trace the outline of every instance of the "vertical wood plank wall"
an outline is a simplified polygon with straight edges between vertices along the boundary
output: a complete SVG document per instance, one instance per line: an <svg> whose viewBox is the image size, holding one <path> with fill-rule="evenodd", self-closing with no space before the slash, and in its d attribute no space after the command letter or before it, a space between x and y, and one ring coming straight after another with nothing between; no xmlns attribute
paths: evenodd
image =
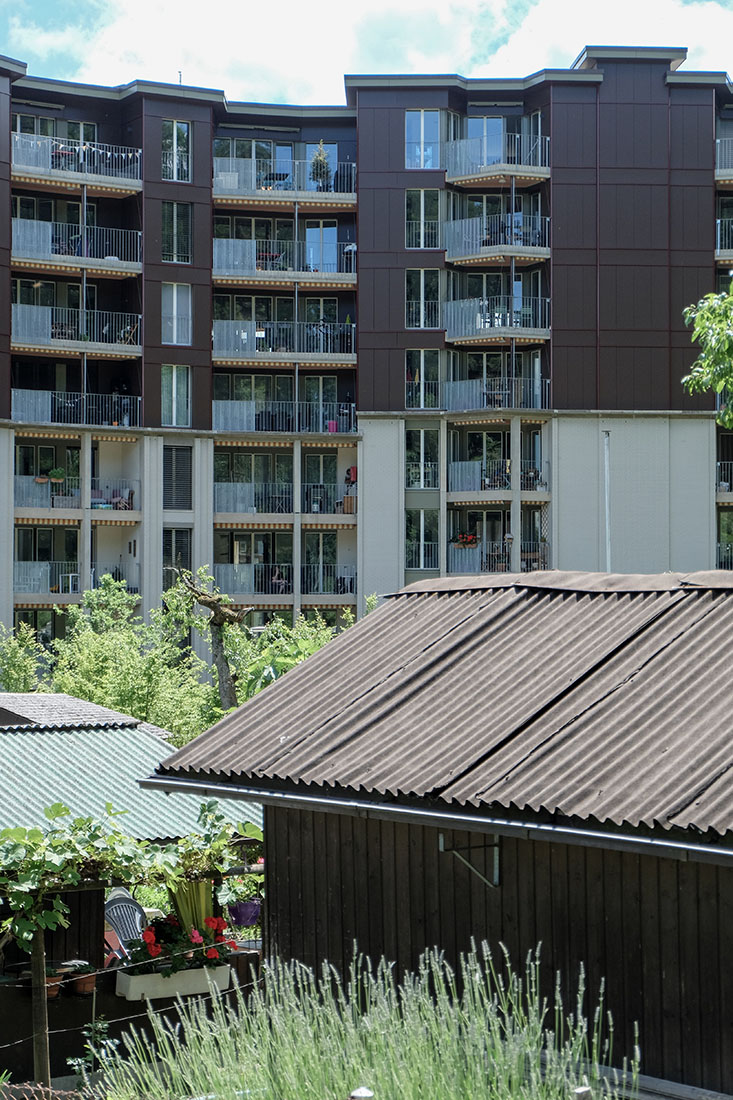
<svg viewBox="0 0 733 1100"><path fill-rule="evenodd" d="M643 1073L714 1090L733 1092L733 869L602 850L501 838L499 888L489 888L448 853L439 853L436 829L337 815L267 808L265 812L268 948L275 953L315 966L326 958L340 969L347 967L355 940L360 950L376 959L383 954L402 970L413 967L424 948L438 945L452 961L473 939L505 944L516 967L541 940L541 964L546 990L551 990L556 970L562 973L566 1005L574 996L580 964L585 965L590 1005L595 1003L602 978L606 983L606 1002L615 1022L614 1049L619 1057L632 1050L634 1022L638 1020ZM446 847L470 846L465 854L482 873L490 875L491 856L480 833L444 832Z"/></svg>

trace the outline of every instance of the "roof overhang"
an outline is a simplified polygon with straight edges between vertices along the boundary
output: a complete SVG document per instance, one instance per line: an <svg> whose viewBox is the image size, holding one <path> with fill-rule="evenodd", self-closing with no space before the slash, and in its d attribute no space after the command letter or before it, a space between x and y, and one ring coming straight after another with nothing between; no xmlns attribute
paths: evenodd
<svg viewBox="0 0 733 1100"><path fill-rule="evenodd" d="M666 61L671 70L675 70L687 59L687 47L639 47L586 45L572 65L573 69L583 69L596 68L599 62L606 61Z"/></svg>

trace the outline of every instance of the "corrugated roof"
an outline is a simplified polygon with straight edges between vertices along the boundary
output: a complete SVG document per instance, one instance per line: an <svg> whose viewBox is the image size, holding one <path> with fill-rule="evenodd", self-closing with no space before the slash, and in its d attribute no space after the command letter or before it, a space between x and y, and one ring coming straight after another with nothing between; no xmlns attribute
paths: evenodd
<svg viewBox="0 0 733 1100"><path fill-rule="evenodd" d="M46 824L43 809L57 800L69 806L74 816L104 816L107 802L117 811L127 811L119 820L126 833L139 838L156 839L182 836L194 831L202 799L201 795L141 790L138 780L148 775L173 748L160 728L98 705L64 695L0 693L0 707L28 720L24 724L0 726L0 750L4 762L0 776L0 828ZM258 803L227 799L221 801L221 810L229 822L251 821L261 826L262 812Z"/></svg>
<svg viewBox="0 0 733 1100"><path fill-rule="evenodd" d="M268 689L165 761L156 774L225 779L264 789L335 789L387 800L422 798L443 805L508 809L624 825L709 830L723 834L733 829L733 746L728 671L733 634L733 575L726 572L637 576L552 573L454 578L411 585Z"/></svg>

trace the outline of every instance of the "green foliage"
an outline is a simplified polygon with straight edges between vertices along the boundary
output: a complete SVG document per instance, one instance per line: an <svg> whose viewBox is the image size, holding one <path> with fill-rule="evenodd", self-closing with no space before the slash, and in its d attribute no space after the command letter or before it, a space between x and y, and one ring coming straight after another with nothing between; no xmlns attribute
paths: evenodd
<svg viewBox="0 0 733 1100"><path fill-rule="evenodd" d="M0 622L0 689L7 692L29 692L37 689L44 652L42 645L37 641L33 629L26 623L21 622L15 632L7 630Z"/></svg>
<svg viewBox="0 0 733 1100"><path fill-rule="evenodd" d="M232 845L233 827L226 822L215 801L202 804L198 819L199 831L164 846L126 836L118 820L122 815L108 804L106 818L72 817L69 808L60 802L43 810L49 824L43 829L18 826L0 831L0 896L6 897L11 913L0 925L0 932L8 931L28 950L36 930L68 926L68 908L59 896L64 890L85 883L123 883L128 886L140 881L163 884L172 890L180 880L200 878L210 871L222 872L235 863L237 855Z"/></svg>
<svg viewBox="0 0 733 1100"><path fill-rule="evenodd" d="M717 415L718 423L727 428L733 428L733 405L731 401L733 394L733 295L729 293L707 295L696 304L686 308L683 313L686 325L693 324L692 341L699 341L700 352L688 375L682 379L683 386L691 393L712 390L718 394L726 393L726 400Z"/></svg>
<svg viewBox="0 0 733 1100"><path fill-rule="evenodd" d="M79 1086L89 1085L89 1075L97 1069L100 1055L100 1051L113 1052L120 1040L108 1038L109 1023L104 1016L101 1014L82 1028L81 1033L84 1040L84 1055L74 1058L66 1058L67 1065L77 1073Z"/></svg>
<svg viewBox="0 0 733 1100"><path fill-rule="evenodd" d="M277 617L259 633L254 633L245 628L228 628L225 634L225 645L229 661L236 674L237 691L240 703L250 698L315 652L333 638L333 631L318 614L310 620L299 614L292 627Z"/></svg>
<svg viewBox="0 0 733 1100"><path fill-rule="evenodd" d="M383 960L376 969L357 957L344 981L326 963L319 983L311 971L296 962L269 967L266 982L254 985L247 1002L217 996L179 1005L175 1022L149 1010L151 1036L133 1032L123 1040L124 1046L103 1059L106 1100L166 1100L170 1097L215 1096L220 1100L236 1100L245 1094L311 1100L347 1096L357 1086L369 1086L377 1098L461 1100L484 1096L496 1100L565 1100L579 1087L590 1086L596 1100L635 1094L639 1049L633 1052L628 1083L602 1068L619 1061L604 1035L607 1018L600 1002L588 1019L584 1004L584 977L581 970L577 1000L566 1012L557 982L552 1007L541 994L539 957L530 953L522 975L515 974L505 956L503 967L496 967L486 944L459 959L460 982L437 949L423 955L417 972L397 982L394 965Z"/></svg>

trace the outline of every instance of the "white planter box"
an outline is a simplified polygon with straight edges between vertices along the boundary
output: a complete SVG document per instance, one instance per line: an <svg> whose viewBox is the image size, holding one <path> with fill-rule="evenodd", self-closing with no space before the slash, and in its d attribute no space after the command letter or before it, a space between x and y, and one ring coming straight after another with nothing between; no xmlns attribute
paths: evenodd
<svg viewBox="0 0 733 1100"><path fill-rule="evenodd" d="M230 986L231 970L228 964L215 967L179 971L168 977L158 974L129 974L121 969L117 974L116 985L116 995L131 1000L154 999L164 997L170 998L178 995L205 994L209 992L209 981L220 990L225 990Z"/></svg>

